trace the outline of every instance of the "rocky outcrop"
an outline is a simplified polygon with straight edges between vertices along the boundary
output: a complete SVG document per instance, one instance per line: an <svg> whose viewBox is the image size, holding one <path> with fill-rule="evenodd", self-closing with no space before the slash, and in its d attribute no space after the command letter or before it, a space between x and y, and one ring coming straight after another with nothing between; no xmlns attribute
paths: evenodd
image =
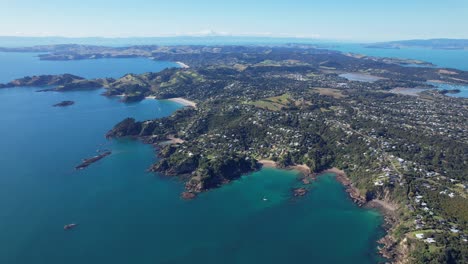
<svg viewBox="0 0 468 264"><path fill-rule="evenodd" d="M331 172L336 174L336 178L345 188L350 197L354 202L360 206L364 205L367 201L365 197L360 193L359 189L354 186L352 182L347 176L345 172L335 168L331 169L324 172Z"/></svg>
<svg viewBox="0 0 468 264"><path fill-rule="evenodd" d="M138 136L140 133L142 129L142 123L138 122L136 122L134 118L127 118L122 121L116 125L115 125L113 129L111 130L106 134L106 138L117 138L129 136Z"/></svg>
<svg viewBox="0 0 468 264"><path fill-rule="evenodd" d="M181 194L181 198L185 200L191 200L195 198L196 198L196 194L192 192L184 192Z"/></svg>

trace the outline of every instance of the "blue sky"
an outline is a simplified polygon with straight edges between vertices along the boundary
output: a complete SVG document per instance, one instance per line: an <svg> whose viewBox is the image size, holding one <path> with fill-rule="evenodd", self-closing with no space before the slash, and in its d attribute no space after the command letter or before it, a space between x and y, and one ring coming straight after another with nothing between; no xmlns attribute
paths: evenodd
<svg viewBox="0 0 468 264"><path fill-rule="evenodd" d="M165 1L153 0L72 0L0 0L0 36L65 36L74 37L97 36L113 37L150 36L199 35L209 34L246 35L302 37L312 37L324 39L364 41L424 38L468 38L468 0L323 0L319 1L309 0L239 0L235 1L221 0L169 0Z"/></svg>

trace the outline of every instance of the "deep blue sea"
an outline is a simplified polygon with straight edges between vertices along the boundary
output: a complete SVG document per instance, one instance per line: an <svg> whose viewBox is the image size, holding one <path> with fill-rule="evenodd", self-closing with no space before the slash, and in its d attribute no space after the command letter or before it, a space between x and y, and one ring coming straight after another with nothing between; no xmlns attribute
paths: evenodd
<svg viewBox="0 0 468 264"><path fill-rule="evenodd" d="M183 201L178 197L184 185L175 179L145 172L149 165L157 159L152 148L133 139L106 141L104 134L116 123L126 117L144 120L169 115L182 106L168 101L147 100L137 103L123 104L116 99L101 96L102 90L55 93L37 93L38 87L0 88L0 263L28 264L97 263L310 263L375 263L380 260L376 252L377 240L383 235L381 215L374 211L362 209L353 204L333 175L326 175L311 185L310 193L302 199L290 199L290 190L298 184L297 172L268 169L242 177L239 181L204 194L192 201ZM28 75L70 73L85 77L118 77L130 72L137 73L161 70L176 64L168 62L157 62L144 59L109 59L74 61L40 61L32 53L0 53L0 83ZM113 154L80 172L73 169L84 158L95 155L98 149L111 149ZM73 100L76 104L66 108L56 108L51 105L64 100ZM78 227L67 232L63 231L63 225L78 222Z"/></svg>

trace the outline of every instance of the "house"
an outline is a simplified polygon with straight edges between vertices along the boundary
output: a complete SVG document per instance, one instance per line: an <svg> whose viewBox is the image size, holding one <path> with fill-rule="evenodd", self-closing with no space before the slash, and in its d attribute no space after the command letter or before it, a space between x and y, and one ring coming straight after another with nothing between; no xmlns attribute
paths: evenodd
<svg viewBox="0 0 468 264"><path fill-rule="evenodd" d="M383 186L384 184L382 181L378 180L379 181L375 181L374 184L376 186Z"/></svg>
<svg viewBox="0 0 468 264"><path fill-rule="evenodd" d="M434 238L428 238L424 240L426 241L424 242L429 243L435 243L436 242Z"/></svg>

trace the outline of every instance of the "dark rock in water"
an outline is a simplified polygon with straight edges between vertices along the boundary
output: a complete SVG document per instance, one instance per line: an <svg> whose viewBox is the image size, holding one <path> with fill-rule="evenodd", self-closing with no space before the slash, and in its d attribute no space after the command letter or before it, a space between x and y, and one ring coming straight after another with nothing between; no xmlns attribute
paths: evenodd
<svg viewBox="0 0 468 264"><path fill-rule="evenodd" d="M181 198L185 200L190 200L195 198L196 196L196 194L191 192L184 192L181 194Z"/></svg>
<svg viewBox="0 0 468 264"><path fill-rule="evenodd" d="M63 107L70 106L74 104L74 101L63 101L59 103L52 105L55 107Z"/></svg>
<svg viewBox="0 0 468 264"><path fill-rule="evenodd" d="M294 197L304 196L308 193L307 189L303 188L295 188L297 189L293 189L293 193Z"/></svg>
<svg viewBox="0 0 468 264"><path fill-rule="evenodd" d="M96 162L111 154L110 150L99 155L95 156L91 158L85 159L84 158L83 162L79 165L74 168L78 170L80 169L83 169Z"/></svg>

